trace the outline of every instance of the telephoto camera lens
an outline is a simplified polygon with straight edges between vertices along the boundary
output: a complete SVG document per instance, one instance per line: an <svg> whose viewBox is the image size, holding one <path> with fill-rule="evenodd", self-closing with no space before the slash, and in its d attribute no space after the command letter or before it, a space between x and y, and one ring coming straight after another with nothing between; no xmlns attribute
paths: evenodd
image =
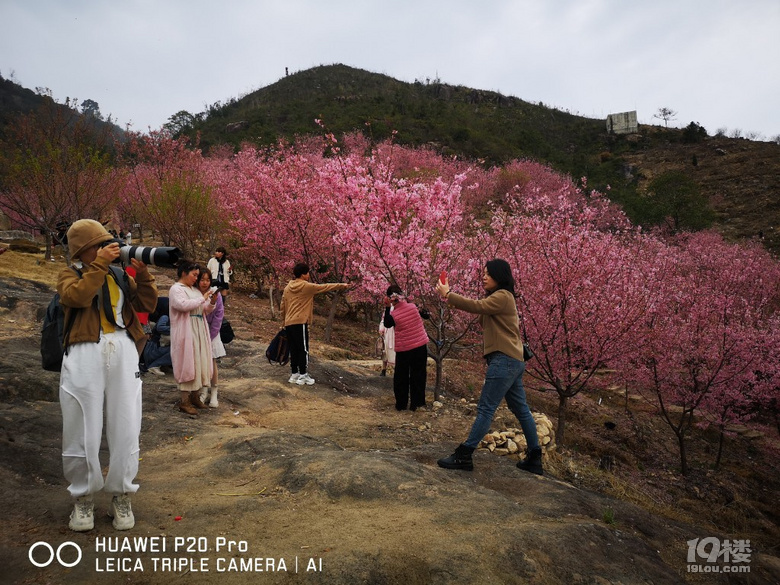
<svg viewBox="0 0 780 585"><path fill-rule="evenodd" d="M180 259L181 255L180 250L175 247L162 247L128 246L126 245L120 248L120 258L124 264L130 264L130 260L134 258L148 265L166 268L175 268Z"/></svg>
<svg viewBox="0 0 780 585"><path fill-rule="evenodd" d="M101 248L113 243L117 243L120 247L120 254L114 263L130 264L130 260L134 258L146 264L164 268L176 268L177 264L181 258L181 253L178 247L162 247L130 246L120 239L115 238L101 244Z"/></svg>

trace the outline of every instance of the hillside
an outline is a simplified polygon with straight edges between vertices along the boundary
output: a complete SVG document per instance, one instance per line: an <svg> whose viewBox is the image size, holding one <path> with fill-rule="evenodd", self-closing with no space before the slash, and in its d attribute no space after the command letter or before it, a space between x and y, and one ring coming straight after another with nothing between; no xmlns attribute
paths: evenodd
<svg viewBox="0 0 780 585"><path fill-rule="evenodd" d="M53 97L46 94L47 89L42 87L40 93L23 87L17 83L0 75L0 142L5 136L5 127L18 116L28 114L40 108L49 101L55 101ZM113 134L116 138L121 140L125 133L124 130L109 120L104 120L98 111L98 117L91 116L91 120L97 128L104 129ZM76 104L74 100L64 103L57 103L58 107L68 111L73 112L77 115L85 115L74 108L83 106L80 104Z"/></svg>
<svg viewBox="0 0 780 585"><path fill-rule="evenodd" d="M446 84L437 79L405 83L387 76L341 65L318 67L290 75L273 84L242 97L212 106L204 115L205 120L196 122L184 132L193 137L199 131L202 146L207 149L212 145L226 143L237 146L246 141L271 145L281 136L291 138L297 135L322 133L313 120L321 119L329 131L337 135L358 130L378 141L388 138L397 130L396 141L411 145L432 145L445 154L456 154L491 164L528 157L546 161L558 168L570 170L574 176L582 176L591 166L587 153L597 153L604 148L604 123L494 92Z"/></svg>
<svg viewBox="0 0 780 585"><path fill-rule="evenodd" d="M389 137L394 129L398 132L397 140L405 144L436 144L444 150L494 162L527 156L532 156L555 162L573 164L578 158L572 147L592 146L603 123L530 103L494 92L449 85L438 80L410 83L401 82L387 76L340 65L318 67L291 75L274 84L210 111L205 122L195 126L201 131L204 144L226 141L237 144L244 140L258 140L272 144L278 135L289 136L319 132L314 119L322 119L329 130L337 134L358 130L365 131L378 141ZM226 123L244 121L242 127L226 132Z"/></svg>
<svg viewBox="0 0 780 585"><path fill-rule="evenodd" d="M635 175L640 191L655 177L667 171L682 171L695 180L702 192L707 195L717 216L716 227L722 234L731 239L758 238L763 236L764 245L776 254L780 252L780 145L768 142L760 142L722 137L714 137L695 144L687 144L680 142L669 142L644 150L623 155L625 162Z"/></svg>
<svg viewBox="0 0 780 585"><path fill-rule="evenodd" d="M28 113L40 106L43 102L43 98L31 90L23 87L9 79L6 79L0 75L0 136L2 136L2 128L12 119L20 114Z"/></svg>
<svg viewBox="0 0 780 585"><path fill-rule="evenodd" d="M762 233L766 247L780 253L780 238L775 229L780 223L780 144L717 136L687 143L684 130L640 125L638 134L626 136L607 135L604 121L584 117L495 92L450 85L434 78L405 83L387 76L342 65L329 65L298 72L242 97L231 98L195 115L184 111L170 116L169 129L194 138L197 134L204 150L225 143L237 149L244 142L266 145L276 143L279 138L293 139L298 135L318 135L324 131L313 120L320 119L337 136L358 130L376 141L387 139L396 130L395 141L412 146L427 145L446 155L457 155L489 166L518 158L537 159L577 179L587 177L588 187L606 193L614 201L622 205L633 221L645 225L646 218L640 211L648 182L669 170L683 171L694 180L715 211L715 227L730 239L754 238ZM0 76L0 131L14 117L40 106L45 97ZM119 137L122 129L113 127Z"/></svg>
<svg viewBox="0 0 780 585"><path fill-rule="evenodd" d="M488 164L499 164L515 158L533 158L575 178L588 177L588 187L607 193L612 200L624 205L634 220L642 224L643 218L632 213L649 180L668 170L683 170L694 179L717 213L716 227L730 238L752 238L762 231L768 248L780 252L780 237L773 232L780 223L780 144L711 136L697 143L686 143L684 130L641 125L638 134L626 136L608 135L603 120L591 119L494 92L449 85L437 79L405 83L383 75L341 65L319 66L291 75L240 98L213 105L206 113L180 117L182 132L193 137L199 133L201 146L207 150L216 144L228 144L236 148L244 142L273 145L280 137L323 133L313 120L322 119L328 130L336 135L359 130L375 140L387 139L395 129L397 142L414 146L428 145L447 155L455 154Z"/></svg>

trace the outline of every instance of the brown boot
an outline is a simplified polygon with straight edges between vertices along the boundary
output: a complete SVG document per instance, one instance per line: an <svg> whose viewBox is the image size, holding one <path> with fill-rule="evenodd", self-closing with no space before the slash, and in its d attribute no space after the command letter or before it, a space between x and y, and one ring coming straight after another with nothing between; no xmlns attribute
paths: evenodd
<svg viewBox="0 0 780 585"><path fill-rule="evenodd" d="M198 411L194 408L190 401L190 392L184 391L180 391L181 398L179 408L179 410L185 413L192 415L197 415Z"/></svg>
<svg viewBox="0 0 780 585"><path fill-rule="evenodd" d="M190 402L195 408L200 409L206 409L209 407L204 404L199 395L199 391L191 391L190 394Z"/></svg>

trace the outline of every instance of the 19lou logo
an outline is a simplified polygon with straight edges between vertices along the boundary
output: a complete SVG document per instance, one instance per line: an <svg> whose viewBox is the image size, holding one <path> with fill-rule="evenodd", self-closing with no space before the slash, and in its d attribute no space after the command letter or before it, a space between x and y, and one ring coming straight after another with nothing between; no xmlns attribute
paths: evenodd
<svg viewBox="0 0 780 585"><path fill-rule="evenodd" d="M687 541L688 547L687 561L688 565L688 572L699 573L749 573L752 552L750 540L721 540L715 537L705 537ZM705 564L701 564L700 560L704 560Z"/></svg>
<svg viewBox="0 0 780 585"><path fill-rule="evenodd" d="M59 545L56 550L48 543L44 541L38 541L29 547L28 556L31 563L37 567L41 568L49 566L56 560L61 566L68 568L75 566L82 560L82 551L80 546L74 542L70 541L66 541ZM75 556L75 561L70 559Z"/></svg>

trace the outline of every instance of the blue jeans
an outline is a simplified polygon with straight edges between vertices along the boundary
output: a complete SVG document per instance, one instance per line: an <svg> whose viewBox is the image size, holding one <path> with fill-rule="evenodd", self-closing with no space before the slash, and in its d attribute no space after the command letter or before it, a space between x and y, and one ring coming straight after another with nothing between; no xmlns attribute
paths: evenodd
<svg viewBox="0 0 780 585"><path fill-rule="evenodd" d="M152 367L168 366L172 366L170 350L170 346L161 346L152 340L149 340L145 346L143 352L144 364L147 370Z"/></svg>
<svg viewBox="0 0 780 585"><path fill-rule="evenodd" d="M539 446L537 431L535 422L526 401L526 397L522 382L522 378L525 368L525 363L501 353L497 352L489 355L487 372L477 409L477 415L468 438L463 445L476 449L490 429L494 414L501 401L505 398L508 406L520 423L529 450Z"/></svg>

